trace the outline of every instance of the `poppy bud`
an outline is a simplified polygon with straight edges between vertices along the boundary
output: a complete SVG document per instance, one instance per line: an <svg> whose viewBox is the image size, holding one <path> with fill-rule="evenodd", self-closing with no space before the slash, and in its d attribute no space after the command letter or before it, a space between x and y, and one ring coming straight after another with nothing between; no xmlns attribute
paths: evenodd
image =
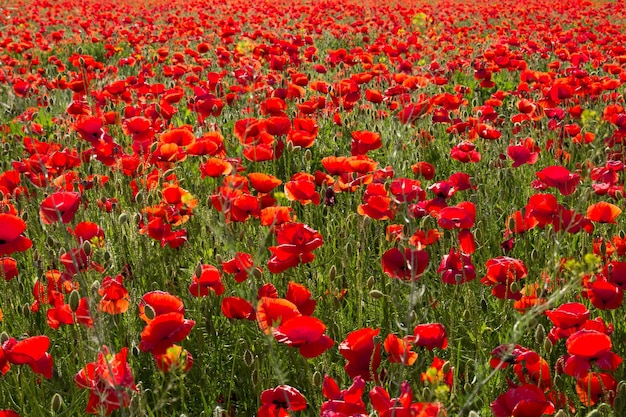
<svg viewBox="0 0 626 417"><path fill-rule="evenodd" d="M30 305L27 303L22 306L22 314L25 316L29 315L31 312Z"/></svg>
<svg viewBox="0 0 626 417"><path fill-rule="evenodd" d="M6 341L10 339L10 337L7 332L2 331L4 332L0 333L0 346L4 344Z"/></svg>
<svg viewBox="0 0 626 417"><path fill-rule="evenodd" d="M250 376L250 380L251 384L253 387L257 387L259 383L259 378L257 369L256 368L251 372Z"/></svg>
<svg viewBox="0 0 626 417"><path fill-rule="evenodd" d="M94 296L98 294L98 290L100 289L101 283L98 281L94 281L91 286L90 289L91 292Z"/></svg>
<svg viewBox="0 0 626 417"><path fill-rule="evenodd" d="M109 251L105 251L104 254L104 260L107 262L111 260L112 258L112 256L110 252ZM86 255L89 256L89 254Z"/></svg>
<svg viewBox="0 0 626 417"><path fill-rule="evenodd" d="M252 272L253 277L258 280L262 277L262 273L260 269L256 268L254 268Z"/></svg>
<svg viewBox="0 0 626 417"><path fill-rule="evenodd" d="M46 245L49 247L54 247L55 245L55 241L49 234L46 239Z"/></svg>
<svg viewBox="0 0 626 417"><path fill-rule="evenodd" d="M383 297L384 297L384 295L381 291L377 290L371 290L369 293L370 297L374 299L379 299Z"/></svg>
<svg viewBox="0 0 626 417"><path fill-rule="evenodd" d="M536 329L535 334L535 342L540 345L541 344L542 344L545 338L545 329L542 324L539 324Z"/></svg>
<svg viewBox="0 0 626 417"><path fill-rule="evenodd" d="M128 213L124 212L123 212L119 215L118 220L118 221L121 225L122 224L126 223L129 219L129 217Z"/></svg>
<svg viewBox="0 0 626 417"><path fill-rule="evenodd" d="M410 323L411 325L415 325L417 323L418 317L416 312L414 311L416 310L411 310L410 315Z"/></svg>
<svg viewBox="0 0 626 417"><path fill-rule="evenodd" d="M219 254L217 254L216 257L216 262L218 265L222 265L223 261L224 263L223 257Z"/></svg>
<svg viewBox="0 0 626 417"><path fill-rule="evenodd" d="M28 220L28 213L26 212L24 212L22 216L22 218L26 223Z"/></svg>
<svg viewBox="0 0 626 417"><path fill-rule="evenodd" d="M203 263L199 262L196 267L194 273L194 274L196 277L200 277L202 274L202 264ZM218 264L220 264L222 263L218 261Z"/></svg>
<svg viewBox="0 0 626 417"><path fill-rule="evenodd" d="M84 241L82 245L82 247L87 257L91 256L92 252L92 247L90 242L88 241ZM104 252L107 253L109 252Z"/></svg>
<svg viewBox="0 0 626 417"><path fill-rule="evenodd" d="M477 412L473 411L470 411L468 415L468 417L480 417L480 416Z"/></svg>
<svg viewBox="0 0 626 417"><path fill-rule="evenodd" d="M80 295L78 291L77 290L73 290L70 294L69 299L69 303L70 309L74 312L76 312L79 306L80 300Z"/></svg>
<svg viewBox="0 0 626 417"><path fill-rule="evenodd" d="M150 305L146 304L144 307L144 315L150 320L154 319L154 318L156 314L154 310Z"/></svg>
<svg viewBox="0 0 626 417"><path fill-rule="evenodd" d="M373 276L371 276L367 279L366 284L366 285L368 289L372 289L375 283L375 280Z"/></svg>
<svg viewBox="0 0 626 417"><path fill-rule="evenodd" d="M62 408L64 404L61 396L59 393L55 393L52 398L51 401L51 409L54 414L58 413Z"/></svg>
<svg viewBox="0 0 626 417"><path fill-rule="evenodd" d="M312 158L312 154L310 150L311 149L306 149L304 155L304 157L306 161L310 161Z"/></svg>
<svg viewBox="0 0 626 417"><path fill-rule="evenodd" d="M248 349L244 351L243 360L246 366L251 367L254 362L254 358L255 360L253 353L249 350Z"/></svg>
<svg viewBox="0 0 626 417"><path fill-rule="evenodd" d="M314 386L321 386L323 382L323 378L320 372L319 371L315 371L312 377L312 381Z"/></svg>
<svg viewBox="0 0 626 417"><path fill-rule="evenodd" d="M557 374L553 379L553 386L558 389L561 390L565 388L564 384L564 380L562 376Z"/></svg>
<svg viewBox="0 0 626 417"><path fill-rule="evenodd" d="M451 369L451 365L449 361L445 361L441 368L443 373L443 374L447 374L450 370Z"/></svg>
<svg viewBox="0 0 626 417"><path fill-rule="evenodd" d="M345 246L346 255L349 257L352 257L353 253L353 248L349 241Z"/></svg>
<svg viewBox="0 0 626 417"><path fill-rule="evenodd" d="M543 346L544 350L548 355L551 351L553 346L551 341L547 338L546 337L543 341Z"/></svg>
<svg viewBox="0 0 626 417"><path fill-rule="evenodd" d="M487 301L483 298L480 303L481 309L483 313L486 313L488 310L488 306Z"/></svg>
<svg viewBox="0 0 626 417"><path fill-rule="evenodd" d="M329 279L331 282L335 280L336 276L336 266L334 265L332 265L329 271Z"/></svg>

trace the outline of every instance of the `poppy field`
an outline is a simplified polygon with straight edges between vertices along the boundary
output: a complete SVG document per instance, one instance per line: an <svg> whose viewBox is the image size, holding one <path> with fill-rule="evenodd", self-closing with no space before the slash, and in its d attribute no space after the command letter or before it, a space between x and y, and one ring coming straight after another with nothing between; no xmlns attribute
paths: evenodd
<svg viewBox="0 0 626 417"><path fill-rule="evenodd" d="M0 416L75 416L80 415L262 417L622 416L626 414L626 307L626 218L623 213L626 154L626 5L619 1L546 0L481 2L467 0L405 1L146 0L142 1L6 1L0 13Z"/></svg>

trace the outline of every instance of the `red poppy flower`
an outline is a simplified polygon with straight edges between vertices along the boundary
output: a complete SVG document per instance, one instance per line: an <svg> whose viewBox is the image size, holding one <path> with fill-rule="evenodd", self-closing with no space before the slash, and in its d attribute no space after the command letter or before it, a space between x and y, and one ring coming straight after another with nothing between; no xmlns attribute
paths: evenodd
<svg viewBox="0 0 626 417"><path fill-rule="evenodd" d="M456 206L446 207L440 210L438 214L438 222L439 226L445 229L468 229L474 226L476 215L476 208L473 203L465 201L458 204Z"/></svg>
<svg viewBox="0 0 626 417"><path fill-rule="evenodd" d="M123 275L119 275L114 278L107 276L104 278L98 292L102 297L98 305L98 309L109 314L121 314L127 311L129 304L129 294L127 289L123 285Z"/></svg>
<svg viewBox="0 0 626 417"><path fill-rule="evenodd" d="M397 278L410 281L418 278L425 270L428 265L428 261L429 257L427 252L422 250L417 250L406 248L403 253L397 248L392 248L384 253L381 260L383 271L389 276L393 278Z"/></svg>
<svg viewBox="0 0 626 417"><path fill-rule="evenodd" d="M221 308L222 312L227 318L232 319L239 319L256 320L256 312L253 306L249 302L242 298L238 297L226 297L222 299Z"/></svg>
<svg viewBox="0 0 626 417"><path fill-rule="evenodd" d="M234 278L236 282L240 283L248 279L250 273L255 270L259 272L262 272L260 268L256 267L255 269L251 255L247 253L238 252L234 258L230 260L222 262L222 267L225 273L234 274Z"/></svg>
<svg viewBox="0 0 626 417"><path fill-rule="evenodd" d="M612 348L612 343L609 336L603 333L593 330L580 330L569 337L566 342L566 347L569 354L587 358L592 358L600 356Z"/></svg>
<svg viewBox="0 0 626 417"><path fill-rule="evenodd" d="M280 325L272 330L273 337L280 343L283 343L289 346L298 348L301 355L306 358L315 358L334 345L334 341L325 334L326 326L321 320L308 316L298 315L285 320L281 321Z"/></svg>
<svg viewBox="0 0 626 417"><path fill-rule="evenodd" d="M410 366L414 364L417 359L418 355L416 352L411 351L412 347L412 344L406 342L391 332L386 338L383 344L384 348L388 355L389 361L392 363L401 363L404 365Z"/></svg>
<svg viewBox="0 0 626 417"><path fill-rule="evenodd" d="M2 213L0 216L0 256L9 255L15 252L24 252L32 246L32 240L22 235L26 228L26 222L17 216L10 214Z"/></svg>
<svg viewBox="0 0 626 417"><path fill-rule="evenodd" d="M438 269L436 271L442 275L442 281L447 284L460 284L474 280L476 277L476 272L470 256L469 254L457 252L451 248L448 254L443 256Z"/></svg>
<svg viewBox="0 0 626 417"><path fill-rule="evenodd" d="M292 416L292 412L304 410L307 408L307 404L306 400L298 390L288 385L280 385L273 389L269 389L262 392L260 398L262 404L257 413L258 417L288 417Z"/></svg>
<svg viewBox="0 0 626 417"><path fill-rule="evenodd" d="M8 257L0 258L0 278L4 278L6 281L10 281L18 275L17 261L15 259Z"/></svg>
<svg viewBox="0 0 626 417"><path fill-rule="evenodd" d="M524 220L535 224L542 228L543 228L548 224L552 224L558 213L558 204L555 196L551 194L536 194L530 197L525 209L526 209L526 216Z"/></svg>
<svg viewBox="0 0 626 417"><path fill-rule="evenodd" d="M390 192L394 197L395 201L399 203L421 201L426 199L426 192L420 187L421 183L417 180L406 178L395 178L390 185Z"/></svg>
<svg viewBox="0 0 626 417"><path fill-rule="evenodd" d="M558 188L561 194L565 196L572 194L575 191L580 179L579 174L573 174L563 166L550 166L535 174L543 183L549 187L554 187Z"/></svg>
<svg viewBox="0 0 626 417"><path fill-rule="evenodd" d="M216 178L222 176L230 175L233 168L231 164L227 161L223 159L219 158L209 158L207 161L202 163L199 167L201 174L201 178L209 177Z"/></svg>
<svg viewBox="0 0 626 417"><path fill-rule="evenodd" d="M405 339L418 346L426 348L430 350L436 348L446 349L448 345L447 333L444 325L437 323L430 323L428 324L420 324L415 327L413 336L407 336Z"/></svg>
<svg viewBox="0 0 626 417"><path fill-rule="evenodd" d="M143 295L139 304L139 317L147 323L155 317L164 314L172 312L176 312L181 314L185 314L185 308L182 299L167 292L156 290L155 291L151 291ZM152 317L148 317L146 313L146 307L151 309L150 313Z"/></svg>
<svg viewBox="0 0 626 417"><path fill-rule="evenodd" d="M317 191L314 176L307 173L301 172L295 174L291 177L290 181L286 182L284 188L285 194L290 201L297 201L304 205L311 203L319 205L321 198Z"/></svg>
<svg viewBox="0 0 626 417"><path fill-rule="evenodd" d="M288 284L288 286L285 298L295 304L302 315L311 316L316 306L316 300L311 298L311 292L304 285L295 283L290 281Z"/></svg>
<svg viewBox="0 0 626 417"><path fill-rule="evenodd" d="M0 410L0 417L20 417L18 413L14 411L10 410Z"/></svg>
<svg viewBox="0 0 626 417"><path fill-rule="evenodd" d="M259 300L256 311L256 318L260 328L264 333L269 334L271 333L276 323L282 323L294 317L302 316L295 304L285 299L279 298L272 298L263 296Z"/></svg>
<svg viewBox="0 0 626 417"><path fill-rule="evenodd" d="M599 202L588 207L587 212L587 217L592 221L600 223L616 223L615 219L622 211L620 208L612 204L604 202Z"/></svg>
<svg viewBox="0 0 626 417"><path fill-rule="evenodd" d="M585 406L589 407L601 402L612 404L615 397L615 393L617 389L617 381L610 374L604 373L591 372L576 381L576 391L580 400Z"/></svg>
<svg viewBox="0 0 626 417"><path fill-rule="evenodd" d="M285 223L290 223L294 221L293 210L291 207L266 207L261 210L260 221L261 225L266 226L278 226Z"/></svg>
<svg viewBox="0 0 626 417"><path fill-rule="evenodd" d="M206 297L212 292L219 296L223 294L225 290L225 288L221 280L221 276L219 271L215 266L209 265L201 265L200 269L201 273L199 278L194 271L192 278L193 281L189 288L190 293L195 297Z"/></svg>
<svg viewBox="0 0 626 417"><path fill-rule="evenodd" d="M359 376L367 381L374 379L378 379L377 371L381 361L381 346L379 342L375 342L375 337L379 335L380 329L363 328L349 333L346 338L339 346L339 352L348 362L345 366L345 370L351 378L355 378Z"/></svg>
<svg viewBox="0 0 626 417"><path fill-rule="evenodd" d="M460 162L465 163L475 163L481 161L481 154L475 150L476 146L471 142L465 141L457 145L452 147L450 153L451 158Z"/></svg>
<svg viewBox="0 0 626 417"><path fill-rule="evenodd" d="M336 415L341 416L341 415L357 417L366 417L368 414L362 398L365 386L365 381L359 377L354 378L351 386L347 389L341 390L335 380L326 374L322 386L322 394L327 400L322 404L320 412L321 416L330 417Z"/></svg>
<svg viewBox="0 0 626 417"><path fill-rule="evenodd" d="M427 180L433 179L435 175L435 167L431 164L427 162L422 161L410 166L415 174L422 177Z"/></svg>
<svg viewBox="0 0 626 417"><path fill-rule="evenodd" d="M621 287L602 278L602 279L598 277L595 281L583 283L585 288L582 295L588 298L596 308L603 310L611 310L619 308L622 304L624 297L624 292Z"/></svg>
<svg viewBox="0 0 626 417"><path fill-rule="evenodd" d="M2 346L6 360L11 364L18 365L28 365L36 374L40 374L48 379L52 378L52 371L54 362L52 357L47 351L50 345L49 337L43 336L34 336L18 341L13 337L4 342Z"/></svg>
<svg viewBox="0 0 626 417"><path fill-rule="evenodd" d="M267 193L271 192L275 188L283 182L279 179L270 174L254 172L255 173L249 173L247 176L250 182L250 185L256 190L261 193Z"/></svg>
<svg viewBox="0 0 626 417"><path fill-rule="evenodd" d="M86 241L93 243L100 247L104 246L104 241L105 237L104 232L96 223L86 221L78 223L74 229L68 228L68 231L75 236L79 243L81 244Z"/></svg>
<svg viewBox="0 0 626 417"><path fill-rule="evenodd" d="M522 298L520 291L511 291L511 283L518 281L526 277L528 273L525 265L521 260L503 256L487 260L486 266L487 268L487 274L480 280L483 284L494 287L492 290L492 294L499 298L516 299Z"/></svg>
<svg viewBox="0 0 626 417"><path fill-rule="evenodd" d="M277 238L278 246L273 246L269 248L273 255L268 262L268 269L273 273L278 273L302 263L307 263L312 262L315 257L311 252L323 244L322 236L317 231L302 223L287 223L280 225L277 229Z"/></svg>
<svg viewBox="0 0 626 417"><path fill-rule="evenodd" d="M515 168L525 164L531 165L536 163L540 154L535 149L529 149L529 147L524 145L512 145L507 148L507 154L513 161L512 167Z"/></svg>
<svg viewBox="0 0 626 417"><path fill-rule="evenodd" d="M157 316L147 324L141 334L141 341L138 349L144 352L150 352L154 355L164 354L170 346L185 339L195 324L195 321L183 318L183 314L176 312L171 312Z"/></svg>
<svg viewBox="0 0 626 417"><path fill-rule="evenodd" d="M98 354L97 360L88 364L75 375L74 379L79 388L86 389L90 391L86 412L92 414L100 414L102 410L108 415L116 409L128 407L130 403L130 396L129 391L137 391L131 369L127 361L127 347L122 348L117 354L111 354L108 347L104 346Z"/></svg>
<svg viewBox="0 0 626 417"><path fill-rule="evenodd" d="M547 400L543 390L534 385L529 384L525 384L519 387L512 387L505 393L499 396L496 400L491 403L491 409L495 417L540 417L546 414L552 415L555 410L554 406L551 402Z"/></svg>
<svg viewBox="0 0 626 417"><path fill-rule="evenodd" d="M368 185L363 197L364 204L359 205L357 209L358 213L376 220L382 220L393 219L395 216L395 208L391 198L387 194L384 185L379 183L372 183Z"/></svg>
<svg viewBox="0 0 626 417"><path fill-rule="evenodd" d="M159 138L160 142L168 144L175 144L179 146L185 146L189 145L195 141L195 137L192 131L186 128L175 128L168 131L162 133Z"/></svg>
<svg viewBox="0 0 626 417"><path fill-rule="evenodd" d="M575 302L573 303L567 303L560 305L557 309L545 311L546 316L550 319L555 326L563 329L567 329L580 326L586 322L590 314L590 313L586 306L580 303Z"/></svg>
<svg viewBox="0 0 626 417"><path fill-rule="evenodd" d="M399 397L395 398L391 398L388 392L381 386L376 386L370 390L369 395L372 406L380 417L401 417L424 416L437 416L445 413L443 405L437 402L432 403L418 402L413 402L413 392L408 382L404 381L401 386L401 392Z"/></svg>
<svg viewBox="0 0 626 417"><path fill-rule="evenodd" d="M58 221L65 223L71 222L80 205L81 197L79 193L73 192L56 192L42 201L39 212L40 217L44 224L50 225Z"/></svg>
<svg viewBox="0 0 626 417"><path fill-rule="evenodd" d="M367 131L354 131L350 134L352 135L351 150L351 156L366 154L368 151L377 149L382 147L382 143L381 138L379 133Z"/></svg>
<svg viewBox="0 0 626 417"><path fill-rule="evenodd" d="M192 355L185 349L178 345L170 346L165 353L160 355L154 355L155 364L159 370L166 373L178 370L181 370L185 372L189 371L192 367L194 361Z"/></svg>
<svg viewBox="0 0 626 417"><path fill-rule="evenodd" d="M447 362L434 355L432 363L426 372L422 373L420 378L423 383L426 382L430 384L438 386L442 384L442 383L446 385L450 388L452 388L453 382L453 373L454 369L452 367L448 367L447 372L444 372L444 366Z"/></svg>

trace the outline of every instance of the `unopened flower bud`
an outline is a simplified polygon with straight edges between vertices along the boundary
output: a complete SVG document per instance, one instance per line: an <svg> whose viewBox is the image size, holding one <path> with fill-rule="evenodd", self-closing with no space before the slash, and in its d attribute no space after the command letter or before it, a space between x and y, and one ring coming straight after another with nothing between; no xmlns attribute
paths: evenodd
<svg viewBox="0 0 626 417"><path fill-rule="evenodd" d="M59 393L55 393L52 398L51 401L51 409L53 413L57 413L60 412L64 404L63 400L60 394Z"/></svg>
<svg viewBox="0 0 626 417"><path fill-rule="evenodd" d="M92 246L90 242L88 241L84 241L82 245L83 250L88 258L92 253Z"/></svg>
<svg viewBox="0 0 626 417"><path fill-rule="evenodd" d="M78 309L80 302L80 295L78 291L77 290L73 290L70 294L69 299L69 305L72 311L74 312Z"/></svg>
<svg viewBox="0 0 626 417"><path fill-rule="evenodd" d="M243 360L245 365L249 367L251 367L253 364L255 359L253 353L248 349L244 351Z"/></svg>
<svg viewBox="0 0 626 417"><path fill-rule="evenodd" d="M538 344L542 344L546 334L545 333L545 329L543 325L542 324L538 324L535 333L535 342Z"/></svg>
<svg viewBox="0 0 626 417"><path fill-rule="evenodd" d="M334 265L332 265L329 271L329 279L331 282L335 280L336 276L336 271L337 273L336 266Z"/></svg>
<svg viewBox="0 0 626 417"><path fill-rule="evenodd" d="M155 318L156 314L154 309L149 305L145 305L144 308L144 314L149 320L153 320Z"/></svg>
<svg viewBox="0 0 626 417"><path fill-rule="evenodd" d="M384 297L384 295L381 291L377 290L371 290L369 293L370 297L374 299L379 299L383 297Z"/></svg>

